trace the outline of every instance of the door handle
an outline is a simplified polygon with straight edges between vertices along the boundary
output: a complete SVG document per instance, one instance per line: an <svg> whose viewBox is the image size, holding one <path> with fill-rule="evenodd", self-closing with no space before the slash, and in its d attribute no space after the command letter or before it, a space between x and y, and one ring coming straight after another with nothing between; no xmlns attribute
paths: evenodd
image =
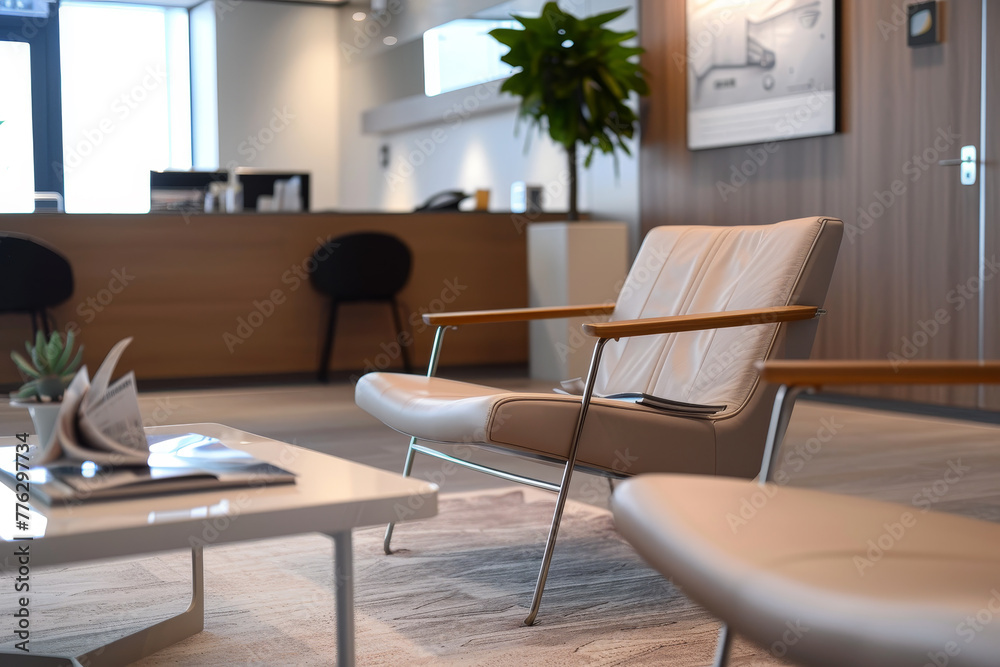
<svg viewBox="0 0 1000 667"><path fill-rule="evenodd" d="M939 166L961 166L960 178L963 185L975 185L977 177L977 151L975 145L969 145L961 147L960 158L939 160Z"/></svg>

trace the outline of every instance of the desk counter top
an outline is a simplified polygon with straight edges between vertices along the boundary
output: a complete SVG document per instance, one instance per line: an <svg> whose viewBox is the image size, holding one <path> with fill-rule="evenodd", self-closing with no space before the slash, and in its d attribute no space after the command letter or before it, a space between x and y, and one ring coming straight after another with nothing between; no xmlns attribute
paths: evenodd
<svg viewBox="0 0 1000 667"><path fill-rule="evenodd" d="M317 368L328 302L308 284L312 251L326 238L357 231L381 231L397 235L413 250L412 278L399 297L413 337L413 363L426 364L434 332L419 319L422 312L527 306L526 224L562 219L560 214L436 213L195 214L91 215L42 214L0 216L0 230L38 237L64 254L72 264L76 283L72 298L53 310L59 329L76 326L86 347L85 362L94 370L115 341L130 335L136 338L119 367L134 370L141 380L311 373ZM348 304L341 308L331 368L355 372L398 368L401 360L389 310L384 304ZM527 360L527 327L522 323L465 329L449 337L442 359L442 365L506 364L523 363ZM20 349L31 330L27 316L0 314L0 350ZM0 384L12 385L21 381L13 365L0 361Z"/></svg>

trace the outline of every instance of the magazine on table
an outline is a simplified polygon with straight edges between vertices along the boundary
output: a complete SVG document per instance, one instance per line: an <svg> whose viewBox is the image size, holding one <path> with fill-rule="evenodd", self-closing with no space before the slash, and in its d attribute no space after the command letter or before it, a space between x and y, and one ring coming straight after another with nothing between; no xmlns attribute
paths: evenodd
<svg viewBox="0 0 1000 667"><path fill-rule="evenodd" d="M143 428L134 373L129 372L111 384L111 377L119 359L132 339L127 337L114 346L91 381L85 366L81 368L65 391L51 445L41 458L32 457L30 480L32 493L44 502L77 502L139 496L171 492L294 483L294 474L227 446L218 440L197 434L147 436ZM16 468L15 447L0 448L0 479L13 487Z"/></svg>

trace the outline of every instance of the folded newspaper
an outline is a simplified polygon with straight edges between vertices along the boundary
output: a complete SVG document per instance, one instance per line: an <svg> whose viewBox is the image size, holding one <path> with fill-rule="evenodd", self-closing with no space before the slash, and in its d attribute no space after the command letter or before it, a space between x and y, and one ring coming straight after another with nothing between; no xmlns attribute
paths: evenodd
<svg viewBox="0 0 1000 667"><path fill-rule="evenodd" d="M36 466L60 459L91 461L99 465L142 465L147 463L149 449L143 428L141 413L139 408L135 375L131 371L112 384L110 380L118 361L131 341L131 336L118 342L111 350L91 381L86 366L81 368L65 391L53 437L54 441L42 458L35 461Z"/></svg>

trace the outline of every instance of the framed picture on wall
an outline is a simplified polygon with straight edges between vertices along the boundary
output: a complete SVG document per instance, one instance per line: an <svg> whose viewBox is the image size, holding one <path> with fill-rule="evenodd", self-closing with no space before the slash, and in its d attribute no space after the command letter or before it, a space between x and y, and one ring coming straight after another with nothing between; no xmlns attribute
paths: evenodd
<svg viewBox="0 0 1000 667"><path fill-rule="evenodd" d="M837 0L687 0L688 147L693 150L766 142L835 133L837 128Z"/></svg>

